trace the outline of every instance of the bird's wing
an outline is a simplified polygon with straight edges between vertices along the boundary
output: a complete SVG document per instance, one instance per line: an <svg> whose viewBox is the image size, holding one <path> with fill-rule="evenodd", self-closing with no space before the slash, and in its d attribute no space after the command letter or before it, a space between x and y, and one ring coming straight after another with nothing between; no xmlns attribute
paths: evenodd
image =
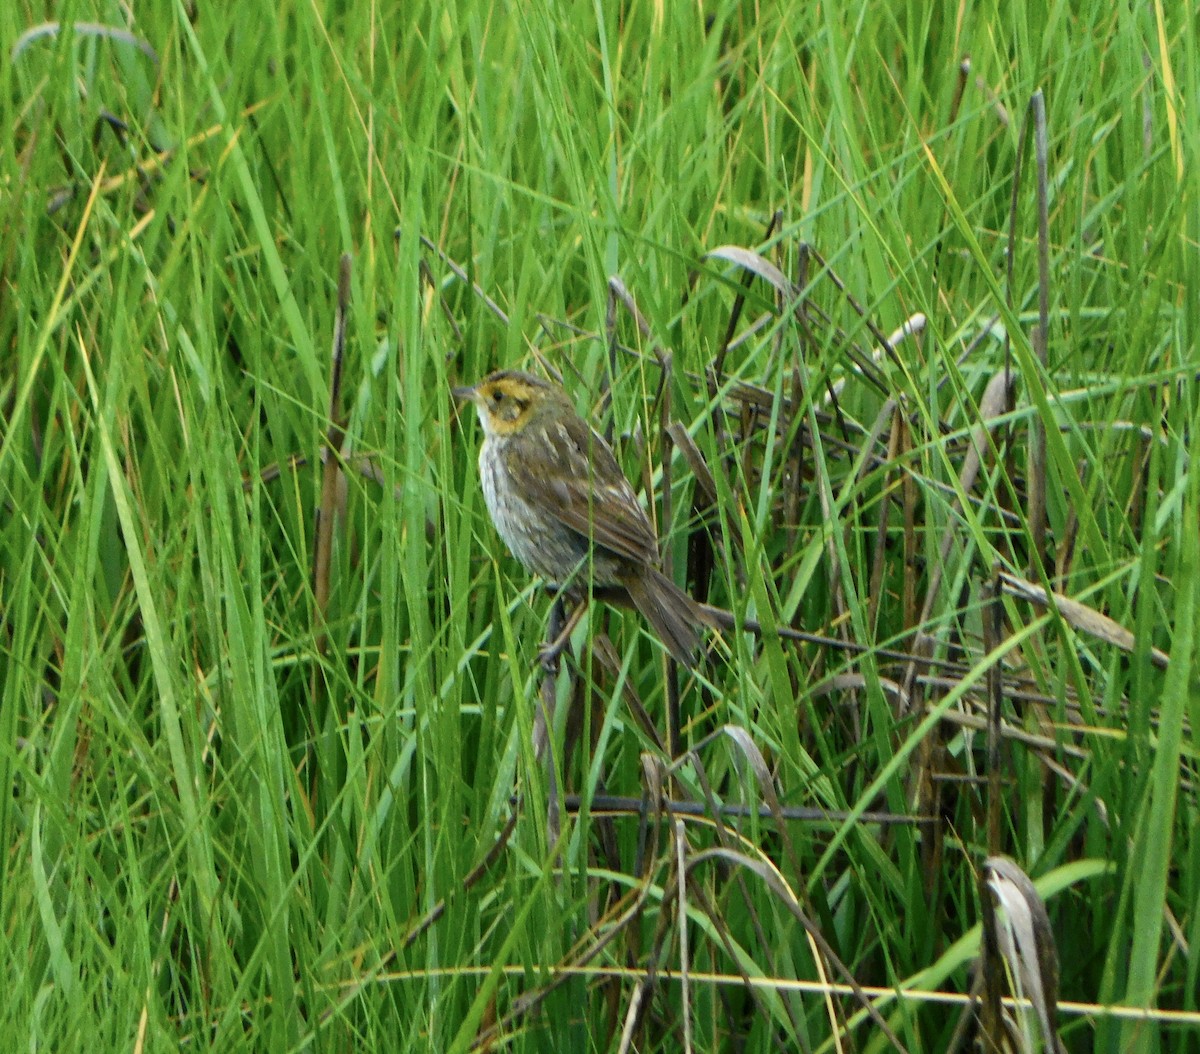
<svg viewBox="0 0 1200 1054"><path fill-rule="evenodd" d="M556 517L560 522L620 557L655 566L658 560L657 539L647 516L607 444L581 417L536 425L537 457L528 452L534 444L512 444L508 450L510 470L525 487L527 499Z"/></svg>

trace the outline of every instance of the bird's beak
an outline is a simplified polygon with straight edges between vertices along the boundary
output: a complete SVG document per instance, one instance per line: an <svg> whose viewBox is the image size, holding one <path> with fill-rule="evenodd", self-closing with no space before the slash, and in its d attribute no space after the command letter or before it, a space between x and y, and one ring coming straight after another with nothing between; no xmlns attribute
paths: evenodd
<svg viewBox="0 0 1200 1054"><path fill-rule="evenodd" d="M454 399L458 401L475 401L477 393L475 386L464 386L462 387L455 387L451 389L451 394Z"/></svg>

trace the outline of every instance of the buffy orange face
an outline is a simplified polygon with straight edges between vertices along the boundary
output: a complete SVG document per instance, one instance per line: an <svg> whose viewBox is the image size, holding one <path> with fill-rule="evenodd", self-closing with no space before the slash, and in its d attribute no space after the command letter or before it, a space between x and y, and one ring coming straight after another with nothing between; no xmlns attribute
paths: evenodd
<svg viewBox="0 0 1200 1054"><path fill-rule="evenodd" d="M482 425L487 435L511 435L524 428L532 415L549 402L566 401L566 394L561 388L516 371L500 371L490 375L475 386L455 388L452 393L456 398L469 400L475 404Z"/></svg>

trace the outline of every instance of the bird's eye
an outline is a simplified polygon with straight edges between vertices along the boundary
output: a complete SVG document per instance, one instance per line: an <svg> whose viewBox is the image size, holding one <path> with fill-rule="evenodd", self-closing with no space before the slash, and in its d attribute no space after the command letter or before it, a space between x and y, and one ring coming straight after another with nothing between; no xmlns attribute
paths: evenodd
<svg viewBox="0 0 1200 1054"><path fill-rule="evenodd" d="M503 395L501 391L495 388L492 393L492 401L498 405L503 401Z"/></svg>

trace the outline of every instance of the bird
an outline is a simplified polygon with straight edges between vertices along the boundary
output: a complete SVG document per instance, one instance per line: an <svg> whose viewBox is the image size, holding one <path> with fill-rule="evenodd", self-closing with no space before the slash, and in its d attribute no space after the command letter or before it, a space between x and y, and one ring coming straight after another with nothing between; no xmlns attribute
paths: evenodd
<svg viewBox="0 0 1200 1054"><path fill-rule="evenodd" d="M609 445L579 413L564 387L519 370L496 370L472 386L452 388L454 398L474 404L484 435L477 462L486 506L499 535L522 567L578 599L587 599L589 578L593 589L603 591L607 599L627 600L642 614L673 657L689 669L695 668L700 623L707 621L700 605L658 569L658 538Z"/></svg>

